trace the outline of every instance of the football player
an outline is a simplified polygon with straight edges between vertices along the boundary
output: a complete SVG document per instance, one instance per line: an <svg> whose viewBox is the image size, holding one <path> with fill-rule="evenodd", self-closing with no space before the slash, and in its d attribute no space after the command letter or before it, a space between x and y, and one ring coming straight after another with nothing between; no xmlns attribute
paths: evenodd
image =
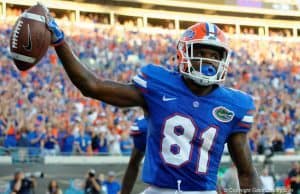
<svg viewBox="0 0 300 194"><path fill-rule="evenodd" d="M230 154L237 168L241 192L246 193L260 193L261 184L256 171L253 165L246 135L253 122L254 103L252 97L240 91L224 87L220 85L225 79L229 64L230 52L224 33L214 24L203 22L197 23L190 27L184 32L177 45L177 53L179 72L171 72L160 66L150 64L141 68L141 72L133 78L133 83L131 84L99 79L82 64L74 54L68 44L64 39L64 34L50 15L47 21L47 25L52 34L52 42L65 70L73 84L79 89L84 96L100 100L115 106L124 107L141 106L148 116L148 126L145 159L143 167L142 180L150 185L143 193L148 194L165 194L178 192L192 194L216 194L217 174L225 143L227 142Z"/></svg>
<svg viewBox="0 0 300 194"><path fill-rule="evenodd" d="M130 159L126 170L122 181L122 185L121 194L130 194L132 191L135 182L139 172L139 167L142 160L143 159L146 147L147 129L148 125L147 118L145 117L141 117L136 120L135 124L131 127L131 131L130 133L133 138L134 143L134 147L132 151Z"/></svg>

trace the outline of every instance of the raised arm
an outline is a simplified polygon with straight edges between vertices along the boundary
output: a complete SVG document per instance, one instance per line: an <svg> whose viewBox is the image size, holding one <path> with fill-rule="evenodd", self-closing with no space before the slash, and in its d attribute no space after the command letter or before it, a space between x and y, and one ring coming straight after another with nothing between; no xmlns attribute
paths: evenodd
<svg viewBox="0 0 300 194"><path fill-rule="evenodd" d="M229 137L228 144L229 154L230 152L231 157L237 168L240 187L241 191L240 193L249 193L249 194L253 193L257 194L264 193L262 190L262 185L259 177L253 165L251 157L251 153L249 148L248 141L246 135L246 133L234 133Z"/></svg>
<svg viewBox="0 0 300 194"><path fill-rule="evenodd" d="M143 98L138 89L136 89L134 85L130 84L124 84L112 81L104 80L99 79L82 64L77 57L73 54L72 50L69 46L64 40L64 34L62 30L60 30L54 19L49 15L47 19L47 26L52 35L51 42L55 48L56 52L64 67L64 68L73 84L79 89L84 96L89 97L103 101L110 104L122 107L135 106L140 106L145 107L145 102Z"/></svg>

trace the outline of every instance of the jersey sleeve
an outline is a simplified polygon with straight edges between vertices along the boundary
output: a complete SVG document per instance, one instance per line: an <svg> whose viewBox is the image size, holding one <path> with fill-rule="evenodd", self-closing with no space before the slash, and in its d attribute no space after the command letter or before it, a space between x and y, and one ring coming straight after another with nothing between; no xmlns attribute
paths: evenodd
<svg viewBox="0 0 300 194"><path fill-rule="evenodd" d="M245 105L240 111L238 115L237 121L231 132L231 134L241 132L247 133L251 128L254 121L255 107L253 99L251 96L247 95L244 101L245 102L240 102L243 103Z"/></svg>
<svg viewBox="0 0 300 194"><path fill-rule="evenodd" d="M130 133L131 137L133 138L134 146L134 147L143 152L145 152L146 147L147 129L147 123L145 126L145 119L140 120L136 120L136 121L131 128Z"/></svg>
<svg viewBox="0 0 300 194"><path fill-rule="evenodd" d="M157 88L155 86L159 81L160 83L159 76L158 76L161 72L161 68L160 68L157 66L150 64L141 68L138 74L133 77L132 80L135 86L141 91L144 96L144 97L149 98L155 92Z"/></svg>

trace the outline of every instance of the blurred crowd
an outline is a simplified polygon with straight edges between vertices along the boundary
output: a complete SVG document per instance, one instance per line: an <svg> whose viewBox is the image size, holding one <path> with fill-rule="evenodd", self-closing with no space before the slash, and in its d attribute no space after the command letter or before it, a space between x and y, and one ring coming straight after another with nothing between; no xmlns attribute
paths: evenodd
<svg viewBox="0 0 300 194"><path fill-rule="evenodd" d="M57 176L54 180L52 174L44 174L44 172L38 171L33 172L23 171L23 169L17 169L9 182L0 182L0 192L6 194L12 194L12 191L18 191L18 193L36 193L59 194L65 193L66 194L119 194L120 190L122 186L119 181L122 175L111 170L106 173L98 172L94 169L89 169L84 176L81 175L77 177L73 175L72 178L68 179L68 183L66 183L65 177ZM282 164L283 166L276 170L265 166L259 174L262 184L262 188L265 194L278 193L297 194L300 190L300 183L299 179L300 175L300 166L298 162L288 163ZM226 167L224 166L220 167L218 171L218 177L217 188L218 194L224 194L228 193L233 194L237 194L241 193L238 178L237 168L232 164Z"/></svg>
<svg viewBox="0 0 300 194"><path fill-rule="evenodd" d="M130 154L133 144L129 134L131 128L136 118L142 115L142 111L138 108L122 109L111 106L102 102L83 97L77 89L73 86L63 70L53 49L49 48L48 53L37 66L26 72L21 72L16 69L9 55L9 38L12 26L11 22L4 22L0 27L0 100L0 146L7 148L20 148L22 154L36 155L77 154L89 155L98 154L111 155ZM300 82L300 58L297 54L300 50L300 44L295 41L278 41L270 39L256 38L244 36L240 37L231 36L230 45L233 51L226 85L250 93L255 99L257 108L254 127L249 134L249 142L253 153L264 154L272 154L276 152L283 152L293 155L300 145L300 105L299 101L300 90L297 86ZM95 27L83 28L65 23L64 30L75 53L86 66L102 79L111 79L127 83L131 81L132 76L136 74L140 67L150 63L164 66L171 70L177 71L176 58L176 44L178 37L178 33L151 33L142 29L132 29L127 26L117 25L113 26L105 25ZM86 15L94 22L99 20L94 16Z"/></svg>
<svg viewBox="0 0 300 194"><path fill-rule="evenodd" d="M89 25L93 24L110 25L112 21L116 25L121 25L130 28L141 28L145 26L143 17L139 17L122 15L115 14L113 20L109 13L101 13L89 12L81 11L78 21L81 25L91 26ZM239 31L240 34L245 35L255 35L264 36L268 34L269 37L293 37L293 28L286 29L282 28L270 27L266 29L262 26L255 26L241 25ZM153 28L157 28L157 30L165 29L171 30L175 30L175 20L148 18L147 21L147 27ZM75 12L69 11L70 12L55 10L50 10L52 16L64 23L75 22L76 20ZM14 22L18 16L28 8L27 6L21 7L16 6L10 7L8 6L6 9L6 20ZM230 24L217 24L219 27L221 29L228 34L232 35L237 33L237 26ZM190 25L191 22L180 21L180 28L183 29ZM298 29L298 37L300 32Z"/></svg>

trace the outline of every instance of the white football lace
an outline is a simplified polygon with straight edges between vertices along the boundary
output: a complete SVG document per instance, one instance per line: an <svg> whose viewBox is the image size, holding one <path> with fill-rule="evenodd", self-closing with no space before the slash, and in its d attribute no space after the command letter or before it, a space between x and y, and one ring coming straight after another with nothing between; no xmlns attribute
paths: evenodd
<svg viewBox="0 0 300 194"><path fill-rule="evenodd" d="M17 48L18 44L18 39L21 28L23 24L23 21L21 20L19 20L16 26L16 28L14 32L13 31L12 44L12 48Z"/></svg>

